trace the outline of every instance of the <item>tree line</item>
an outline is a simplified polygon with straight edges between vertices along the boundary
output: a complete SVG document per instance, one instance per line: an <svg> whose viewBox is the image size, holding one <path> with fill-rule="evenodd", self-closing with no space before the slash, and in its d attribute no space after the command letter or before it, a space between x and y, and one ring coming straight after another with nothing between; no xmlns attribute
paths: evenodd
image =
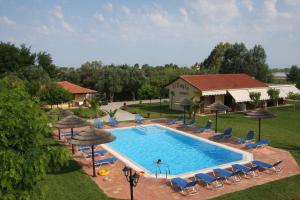
<svg viewBox="0 0 300 200"><path fill-rule="evenodd" d="M105 65L100 61L93 61L82 64L79 68L54 66L51 54L44 52L33 53L30 48L23 45L19 47L9 43L0 43L0 77L9 74L13 74L26 81L29 92L34 95L38 93L43 84L53 81L60 81L65 80L88 88L98 90L100 98L111 101L130 100L156 98L169 96L167 92L164 88L167 84L181 75L188 74L229 73L245 73L259 80L266 82L272 82L272 74L266 62L266 54L264 48L260 45L256 45L249 50L243 43L220 43L214 47L209 56L202 62L198 62L190 67L181 67L173 63L160 66L151 66L147 64L141 65L137 64L133 65L129 65L125 64L121 65ZM288 79L296 84L299 78L296 71L294 66L291 70L291 78Z"/></svg>

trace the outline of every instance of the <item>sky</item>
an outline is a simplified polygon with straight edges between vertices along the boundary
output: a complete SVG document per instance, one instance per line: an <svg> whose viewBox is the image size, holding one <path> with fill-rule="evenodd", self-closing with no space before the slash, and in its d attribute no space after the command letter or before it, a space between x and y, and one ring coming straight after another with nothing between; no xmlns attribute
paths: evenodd
<svg viewBox="0 0 300 200"><path fill-rule="evenodd" d="M45 51L51 54L55 64L59 66L77 67L88 61L100 60L105 64L137 64L163 65L169 63L173 63L183 66L190 66L196 62L202 62L219 42L243 42L250 49L256 44L260 44L265 48L267 55L267 62L270 67L288 67L294 64L300 66L300 0L159 0L155 1L145 0L54 0L48 1L44 0L0 0L0 41L13 43L19 45L24 43L36 52Z"/></svg>

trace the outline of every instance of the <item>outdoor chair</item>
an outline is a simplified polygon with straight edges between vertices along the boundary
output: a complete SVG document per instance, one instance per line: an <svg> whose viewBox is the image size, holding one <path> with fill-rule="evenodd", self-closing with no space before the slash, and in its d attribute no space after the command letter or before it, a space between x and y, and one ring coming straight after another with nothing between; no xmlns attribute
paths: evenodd
<svg viewBox="0 0 300 200"><path fill-rule="evenodd" d="M229 179L232 180L233 182L237 182L241 181L241 178L239 174L241 172L240 170L234 171L230 171L223 169L218 168L213 170L214 175L222 178L225 179L226 182L230 182L228 181Z"/></svg>
<svg viewBox="0 0 300 200"><path fill-rule="evenodd" d="M213 139L219 139L217 140L229 138L232 136L232 130L234 129L231 128L229 128L225 130L224 133L215 135L214 134Z"/></svg>
<svg viewBox="0 0 300 200"><path fill-rule="evenodd" d="M185 124L184 123L179 125L179 127L184 128L186 128L191 127L195 125L196 121L197 120L193 119L191 121Z"/></svg>
<svg viewBox="0 0 300 200"><path fill-rule="evenodd" d="M195 174L195 179L201 182L201 181L205 183L207 188L209 189L218 188L222 188L223 186L223 185L222 181L219 181L223 179L218 177L217 178L215 177L213 177L207 174L201 173L197 173L199 174ZM214 187L212 186L215 185Z"/></svg>
<svg viewBox="0 0 300 200"><path fill-rule="evenodd" d="M237 164L236 164L232 165L233 172L234 171L238 171L244 174L245 177L247 177L247 175L251 175L253 177L257 177L258 175L259 174L255 172L258 171L259 167L260 166L248 167L243 165Z"/></svg>
<svg viewBox="0 0 300 200"><path fill-rule="evenodd" d="M252 165L255 166L259 166L261 169L266 170L272 170L274 172L280 172L282 170L281 166L280 166L283 161L281 160L276 162L272 164L261 161L255 160L253 162L252 160Z"/></svg>
<svg viewBox="0 0 300 200"><path fill-rule="evenodd" d="M174 190L178 190L179 189L182 194L185 195L193 194L198 192L197 183L197 181L193 180L195 181L188 182L185 180L181 178L174 178L172 179L171 180L171 185Z"/></svg>
<svg viewBox="0 0 300 200"><path fill-rule="evenodd" d="M105 164L114 164L118 159L115 157L110 157L112 158L108 158L100 160L96 160L95 163L96 166L100 167Z"/></svg>
<svg viewBox="0 0 300 200"><path fill-rule="evenodd" d="M208 121L206 125L204 127L198 128L194 131L192 132L196 133L200 133L211 130L212 126L212 122L210 121Z"/></svg>
<svg viewBox="0 0 300 200"><path fill-rule="evenodd" d="M267 140L262 140L260 141L254 143L246 144L245 143L245 148L255 148L264 147L268 145L269 141Z"/></svg>
<svg viewBox="0 0 300 200"><path fill-rule="evenodd" d="M254 131L250 130L251 131L248 131L246 138L237 138L236 143L242 144L240 143L246 143L254 140Z"/></svg>

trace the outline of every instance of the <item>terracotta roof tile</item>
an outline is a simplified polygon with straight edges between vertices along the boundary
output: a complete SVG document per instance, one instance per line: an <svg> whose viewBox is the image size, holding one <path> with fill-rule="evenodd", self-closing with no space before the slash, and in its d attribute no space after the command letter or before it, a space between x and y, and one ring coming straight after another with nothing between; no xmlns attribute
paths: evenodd
<svg viewBox="0 0 300 200"><path fill-rule="evenodd" d="M81 94L92 93L96 93L97 91L82 87L78 85L71 83L67 81L60 81L62 82L57 82L57 84L64 88L66 90L73 94Z"/></svg>
<svg viewBox="0 0 300 200"><path fill-rule="evenodd" d="M208 74L204 75L184 75L179 77L192 85L198 89L202 91L211 90L219 90L230 89L251 88L268 87L266 84L253 78L248 75L244 74Z"/></svg>

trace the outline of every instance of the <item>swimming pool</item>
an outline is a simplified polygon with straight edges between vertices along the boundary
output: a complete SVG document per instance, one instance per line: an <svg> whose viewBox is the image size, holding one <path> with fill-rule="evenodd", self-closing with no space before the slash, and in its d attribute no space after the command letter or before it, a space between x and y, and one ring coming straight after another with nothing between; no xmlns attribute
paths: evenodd
<svg viewBox="0 0 300 200"><path fill-rule="evenodd" d="M163 163L168 165L170 169L170 178L175 176L188 177L199 172L207 172L213 168L220 167L224 168L229 166L233 163L246 163L253 159L252 154L236 149L189 134L157 124L121 128L109 129L117 138L116 140L103 146L128 165L138 171L145 171L147 176L153 177L157 172L160 177L164 177L166 172L166 165L161 165L161 173L157 168L154 162L161 158Z"/></svg>

